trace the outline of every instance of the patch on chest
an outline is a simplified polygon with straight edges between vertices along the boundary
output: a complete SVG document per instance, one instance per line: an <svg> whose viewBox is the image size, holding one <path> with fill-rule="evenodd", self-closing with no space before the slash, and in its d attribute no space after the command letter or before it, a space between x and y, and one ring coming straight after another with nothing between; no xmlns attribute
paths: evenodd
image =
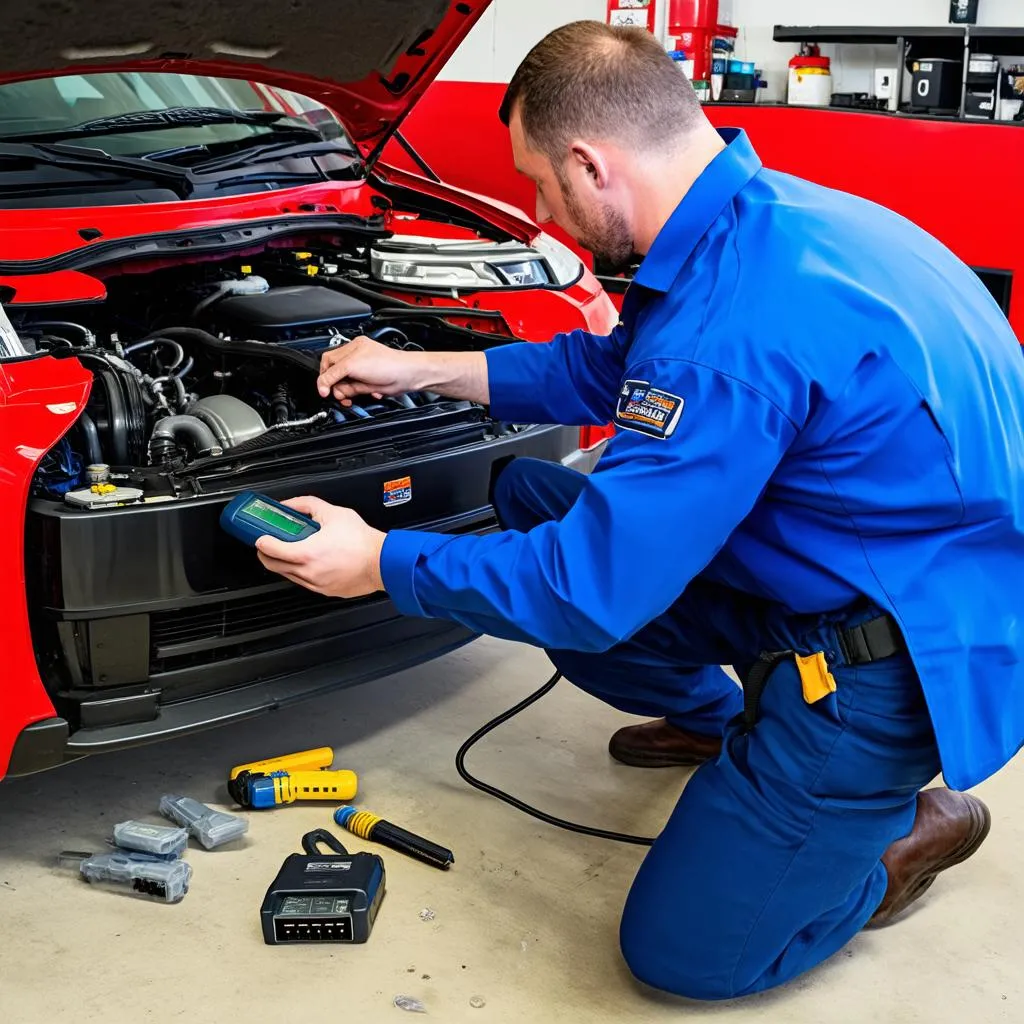
<svg viewBox="0 0 1024 1024"><path fill-rule="evenodd" d="M645 381L626 380L620 390L615 420L622 427L660 439L666 439L674 433L683 411L685 399L657 388Z"/></svg>

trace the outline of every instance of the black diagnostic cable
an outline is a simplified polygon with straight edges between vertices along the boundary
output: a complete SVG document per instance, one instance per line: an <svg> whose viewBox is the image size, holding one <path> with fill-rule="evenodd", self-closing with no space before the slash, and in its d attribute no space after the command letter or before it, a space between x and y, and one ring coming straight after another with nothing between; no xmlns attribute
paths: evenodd
<svg viewBox="0 0 1024 1024"><path fill-rule="evenodd" d="M571 822L546 813L535 808L495 787L475 778L465 767L465 758L470 749L483 738L495 729L513 718L548 694L562 678L561 672L556 672L543 686L510 709L504 712L483 726L465 741L456 755L455 764L459 775L470 785L545 823L576 833L633 845L652 846L654 839L594 828Z"/></svg>

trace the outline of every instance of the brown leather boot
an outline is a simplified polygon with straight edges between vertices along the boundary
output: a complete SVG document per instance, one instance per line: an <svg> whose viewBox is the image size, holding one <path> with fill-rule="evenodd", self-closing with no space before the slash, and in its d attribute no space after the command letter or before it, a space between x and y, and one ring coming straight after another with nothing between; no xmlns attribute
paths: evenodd
<svg viewBox="0 0 1024 1024"><path fill-rule="evenodd" d="M865 927L874 928L889 924L930 887L939 873L966 860L975 853L987 836L991 826L991 815L985 804L975 797L943 787L919 792L915 822L910 835L892 844L881 858L889 877L885 898Z"/></svg>
<svg viewBox="0 0 1024 1024"><path fill-rule="evenodd" d="M721 749L721 738L697 734L680 729L663 719L634 726L624 727L613 734L609 744L609 751L612 757L624 764L640 767L696 766L716 757Z"/></svg>

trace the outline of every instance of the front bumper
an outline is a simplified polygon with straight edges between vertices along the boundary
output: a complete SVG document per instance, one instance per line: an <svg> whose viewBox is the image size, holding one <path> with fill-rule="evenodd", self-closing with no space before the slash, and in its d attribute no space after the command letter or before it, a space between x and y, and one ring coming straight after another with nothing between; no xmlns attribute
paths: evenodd
<svg viewBox="0 0 1024 1024"><path fill-rule="evenodd" d="M23 729L14 746L7 774L24 775L90 754L109 752L239 720L333 690L373 680L436 658L472 640L475 635L453 622L402 617L384 594L358 601L330 601L266 574L251 552L224 535L215 522L229 494L130 511L70 515L57 508L36 508L30 539L44 578L36 580L33 608L33 635L42 673L58 716ZM498 528L489 496L495 475L513 458L530 457L587 467L594 454L575 451L576 430L543 426L487 443L418 459L415 463L361 466L264 488L275 498L307 492L357 509L376 527L429 529L447 533L483 533ZM397 509L384 509L379 498L383 481L412 474L416 501Z"/></svg>
<svg viewBox="0 0 1024 1024"><path fill-rule="evenodd" d="M411 668L455 650L476 637L463 627L444 621L406 619L395 614L392 618L361 637L368 649L360 655L330 658L329 642L317 649L331 659L313 667L159 707L158 715L142 722L87 726L71 732L66 718L52 718L23 729L15 743L6 774L12 777L33 774L88 755L106 753L220 726L288 706L316 696L367 682ZM122 718L124 707L112 700L111 712Z"/></svg>

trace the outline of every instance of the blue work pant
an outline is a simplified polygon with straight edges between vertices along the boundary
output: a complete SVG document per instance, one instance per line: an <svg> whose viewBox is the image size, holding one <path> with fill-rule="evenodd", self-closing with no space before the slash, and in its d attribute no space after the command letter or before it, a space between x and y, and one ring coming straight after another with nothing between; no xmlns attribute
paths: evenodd
<svg viewBox="0 0 1024 1024"><path fill-rule="evenodd" d="M780 985L811 969L842 948L864 926L884 897L888 877L880 859L889 845L912 831L918 792L940 772L939 755L920 684L908 656L901 654L860 667L848 667L835 650L834 615L785 620L779 609L699 578L667 613L606 653L547 652L568 680L622 711L667 719L687 730L724 735L722 755L697 769L637 875L625 903L620 932L621 951L635 977L657 988L696 999L714 1000L743 996ZM523 531L566 515L587 479L559 465L524 459L510 463L496 481L494 501L504 528ZM762 651L790 649L804 654L832 650L839 658L830 666L838 690L813 704L806 702L795 661L784 660L769 678L755 728L743 729L741 689L717 666L734 664L742 676ZM861 621L878 613L865 608Z"/></svg>

